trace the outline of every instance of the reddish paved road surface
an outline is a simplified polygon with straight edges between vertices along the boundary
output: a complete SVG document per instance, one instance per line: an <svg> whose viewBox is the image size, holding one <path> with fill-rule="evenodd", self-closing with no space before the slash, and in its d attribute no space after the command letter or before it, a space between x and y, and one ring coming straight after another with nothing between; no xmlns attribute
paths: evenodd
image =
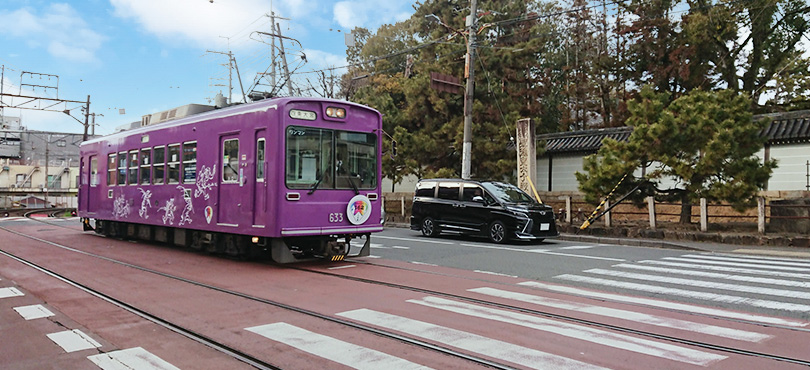
<svg viewBox="0 0 810 370"><path fill-rule="evenodd" d="M90 253L334 317L347 319L518 368L718 368L752 369L797 367L788 363L716 351L505 308L292 269L267 263L236 261L165 247L103 238L74 230L28 222L13 224L12 229ZM85 255L0 230L2 249L174 323L283 368L410 368L419 365L440 369L476 367L471 362L292 311ZM0 288L14 287L24 294L0 299L0 354L10 368L99 368L86 357L118 350L139 347L180 369L249 368L245 364L138 317L5 256L0 256ZM301 264L297 267L415 287L589 321L723 346L810 360L805 339L806 332L729 321L671 311L571 296L517 285L525 280L499 276L486 277L467 271L381 260L368 260L374 264ZM78 329L101 346L68 353L45 334ZM40 304L54 312L54 317L26 320L12 308Z"/></svg>

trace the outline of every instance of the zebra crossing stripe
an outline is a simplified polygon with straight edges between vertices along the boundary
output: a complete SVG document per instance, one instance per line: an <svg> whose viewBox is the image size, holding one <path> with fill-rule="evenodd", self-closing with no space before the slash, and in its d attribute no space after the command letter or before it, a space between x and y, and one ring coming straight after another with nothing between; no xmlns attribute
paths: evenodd
<svg viewBox="0 0 810 370"><path fill-rule="evenodd" d="M594 328L582 325L573 324L515 312L474 305L469 303L454 301L437 297L425 297L420 300L407 300L409 302L465 315L493 320L521 326L596 344L685 363L702 366L706 366L727 358L727 356L696 350L667 343L659 342Z"/></svg>
<svg viewBox="0 0 810 370"><path fill-rule="evenodd" d="M724 310L715 308L699 306L690 304L666 301L649 298L627 296L618 294L594 291L572 287L548 284L535 281L528 281L517 284L523 286L602 300L607 300L667 309L705 315L759 323L792 327L804 327L810 325L810 322L798 321L776 317ZM671 293L667 291L662 291L662 287L646 286L652 288L650 291L665 293ZM735 299L734 303L739 303L740 297L730 297ZM681 290L684 294L696 292ZM607 282L610 280L599 279ZM639 286L642 284L635 284L633 285Z"/></svg>
<svg viewBox="0 0 810 370"><path fill-rule="evenodd" d="M103 370L149 369L152 370L178 370L180 369L140 347L137 347L128 349L115 351L86 357Z"/></svg>
<svg viewBox="0 0 810 370"><path fill-rule="evenodd" d="M733 291L749 293L801 299L810 299L810 292L807 292L759 287L713 282L678 278L647 274L633 273L601 269L590 269L583 272L595 274L628 279L651 281L670 284L684 285L694 287Z"/></svg>
<svg viewBox="0 0 810 370"><path fill-rule="evenodd" d="M673 267L677 267L715 271L719 271L728 272L770 276L800 279L810 279L810 274L796 273L775 271L751 269L747 268L731 267L718 266L701 264L672 262L652 260L647 260L638 262L647 265L656 265Z"/></svg>
<svg viewBox="0 0 810 370"><path fill-rule="evenodd" d="M671 261L705 264L723 266L731 266L763 269L763 265L759 264L719 261L674 257L666 257L662 260ZM768 270L803 272L810 272L810 268L806 268L785 266L767 266Z"/></svg>
<svg viewBox="0 0 810 370"><path fill-rule="evenodd" d="M282 322L252 327L245 329L270 339L309 353L353 368L374 370L379 369L428 369L430 368L382 352L370 349L307 330Z"/></svg>
<svg viewBox="0 0 810 370"><path fill-rule="evenodd" d="M735 304L740 304L764 308L796 312L806 312L810 311L810 305L783 302L750 298L706 292L695 291L651 285L618 281L600 278L594 278L576 275L567 274L556 276L556 278L590 284L609 286L624 289L679 296L695 299Z"/></svg>
<svg viewBox="0 0 810 370"><path fill-rule="evenodd" d="M755 263L762 266L766 264L771 265L790 266L810 268L810 263L780 259L773 259L758 257L754 259L750 258L733 257L729 257L709 255L693 255L684 255L681 257L721 261L744 262Z"/></svg>
<svg viewBox="0 0 810 370"><path fill-rule="evenodd" d="M404 317L366 309L360 309L341 313L337 315L357 321L397 331L471 352L521 365L533 369L570 369L593 370L604 368L556 355L458 330Z"/></svg>
<svg viewBox="0 0 810 370"><path fill-rule="evenodd" d="M767 284L805 288L810 288L810 282L756 277L710 272L659 267L648 266L629 264L619 264L612 267L640 270L654 272L703 277L708 278L730 280L750 283Z"/></svg>
<svg viewBox="0 0 810 370"><path fill-rule="evenodd" d="M725 338L751 342L760 342L773 337L765 334L705 324L653 315L632 311L598 306L538 296L486 287L467 290L472 292L529 303L537 305L579 312L637 322L655 326L672 328Z"/></svg>

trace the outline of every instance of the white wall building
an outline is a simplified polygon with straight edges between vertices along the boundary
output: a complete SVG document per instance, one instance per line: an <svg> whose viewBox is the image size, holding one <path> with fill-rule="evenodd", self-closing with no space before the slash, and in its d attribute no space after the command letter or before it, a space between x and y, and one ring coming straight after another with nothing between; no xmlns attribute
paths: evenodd
<svg viewBox="0 0 810 370"><path fill-rule="evenodd" d="M765 190L782 191L803 191L810 190L810 110L766 115L774 120L760 134L768 138L766 145L757 155L760 159L777 159L778 167L774 171ZM621 141L628 140L633 127L619 127L603 129L538 135L539 147L545 147L546 151L537 158L537 178L538 190L549 191L578 191L578 183L575 177L575 172L583 172L584 157L597 152L606 137ZM753 119L759 119L764 116L757 116Z"/></svg>

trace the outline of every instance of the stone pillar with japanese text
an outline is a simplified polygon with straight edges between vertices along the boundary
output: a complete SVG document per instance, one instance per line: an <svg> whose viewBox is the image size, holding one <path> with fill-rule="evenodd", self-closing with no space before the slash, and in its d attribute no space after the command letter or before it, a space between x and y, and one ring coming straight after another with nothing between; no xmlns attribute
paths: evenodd
<svg viewBox="0 0 810 370"><path fill-rule="evenodd" d="M518 187L530 194L534 194L530 182L536 185L536 174L537 170L536 165L536 126L532 119L521 119L517 121L516 143L517 155L517 171Z"/></svg>

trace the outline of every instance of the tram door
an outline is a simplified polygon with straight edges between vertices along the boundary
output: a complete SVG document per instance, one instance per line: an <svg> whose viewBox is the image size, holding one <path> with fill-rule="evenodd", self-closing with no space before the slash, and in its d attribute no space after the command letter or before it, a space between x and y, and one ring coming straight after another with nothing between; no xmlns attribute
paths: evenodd
<svg viewBox="0 0 810 370"><path fill-rule="evenodd" d="M233 134L220 136L219 154L220 172L218 190L217 224L229 226L238 226L244 209L250 208L248 204L243 204L246 200L244 196L245 174L245 169L243 165L245 161L241 159L240 142L238 135Z"/></svg>
<svg viewBox="0 0 810 370"><path fill-rule="evenodd" d="M255 179L254 187L253 206L253 227L263 227L266 225L267 203L266 155L267 150L266 145L266 130L258 130L255 136L255 166L253 179Z"/></svg>
<svg viewBox="0 0 810 370"><path fill-rule="evenodd" d="M89 157L89 169L83 167L83 170L87 170L85 180L88 186L86 187L87 191L85 195L86 207L87 212L93 213L98 211L97 207L100 195L100 179L98 171L98 155L93 155ZM83 166L87 166L87 163L82 163Z"/></svg>

